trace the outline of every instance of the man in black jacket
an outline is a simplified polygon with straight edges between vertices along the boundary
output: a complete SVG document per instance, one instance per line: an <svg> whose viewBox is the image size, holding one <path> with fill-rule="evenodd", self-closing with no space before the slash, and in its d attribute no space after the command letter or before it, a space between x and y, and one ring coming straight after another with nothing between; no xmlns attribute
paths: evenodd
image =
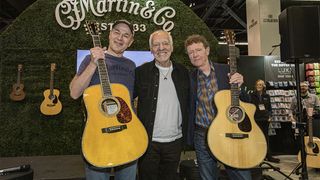
<svg viewBox="0 0 320 180"><path fill-rule="evenodd" d="M151 51L154 56L154 61L145 64L137 68L135 72L135 85L134 94L138 97L137 114L139 118L146 128L149 138L149 146L146 153L139 161L139 180L173 180L177 179L177 169L179 164L181 151L187 132L188 112L187 108L189 103L189 77L187 69L183 66L171 60L171 54L173 50L173 43L171 35L167 32L159 29L150 35L149 43Z"/></svg>

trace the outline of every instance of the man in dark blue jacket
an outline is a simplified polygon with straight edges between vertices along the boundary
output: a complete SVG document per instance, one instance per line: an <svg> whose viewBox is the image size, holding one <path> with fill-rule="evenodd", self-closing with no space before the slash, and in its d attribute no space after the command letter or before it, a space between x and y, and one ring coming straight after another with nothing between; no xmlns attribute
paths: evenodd
<svg viewBox="0 0 320 180"><path fill-rule="evenodd" d="M207 142L207 131L217 112L216 105L213 98L217 90L230 89L230 83L235 83L241 86L243 82L243 76L237 72L229 77L229 66L224 64L211 63L208 58L210 50L207 40L202 35L193 35L188 37L184 44L191 63L197 68L190 74L191 82L190 86L191 92L191 102L189 135L188 133L189 144L193 144L193 140L200 172L201 180L217 180L219 177L219 170L217 160L210 151ZM251 180L251 173L247 170L238 170L226 166L226 170L230 179L235 180ZM241 93L240 99L244 100L245 93Z"/></svg>

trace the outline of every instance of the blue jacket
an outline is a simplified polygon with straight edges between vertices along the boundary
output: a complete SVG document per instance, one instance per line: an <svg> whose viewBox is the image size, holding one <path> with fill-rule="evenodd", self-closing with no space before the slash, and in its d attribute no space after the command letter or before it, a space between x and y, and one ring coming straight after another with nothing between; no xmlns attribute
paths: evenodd
<svg viewBox="0 0 320 180"><path fill-rule="evenodd" d="M196 110L196 102L198 101L197 94L197 84L198 78L197 80L198 69L196 69L190 72L190 97L191 95L190 101L189 122L187 141L188 146L189 145L193 145L193 140L195 124ZM217 81L218 89L219 90L223 90L230 89L229 79L228 74L230 71L229 65L216 63L212 63L215 71ZM241 90L240 96L239 96L241 100L248 102L249 102L249 96L245 93L246 92ZM217 112L215 105L215 103L213 100L213 105L216 111L214 112Z"/></svg>

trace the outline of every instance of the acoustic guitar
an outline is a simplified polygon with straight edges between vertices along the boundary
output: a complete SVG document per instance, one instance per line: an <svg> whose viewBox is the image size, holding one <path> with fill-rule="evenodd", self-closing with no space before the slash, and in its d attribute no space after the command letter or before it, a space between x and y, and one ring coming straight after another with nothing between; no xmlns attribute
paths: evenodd
<svg viewBox="0 0 320 180"><path fill-rule="evenodd" d="M148 143L148 137L144 127L132 109L130 95L128 90L124 85L115 83L110 83L107 67L105 63L105 59L99 59L97 63L100 80L100 84L94 85L89 87L84 91L83 96L84 101L87 112L87 119L82 138L82 150L84 158L93 166L102 168L119 166L136 160L143 155L146 150ZM86 29L92 37L94 46L101 46L99 34L99 23L86 21Z"/></svg>
<svg viewBox="0 0 320 180"><path fill-rule="evenodd" d="M320 155L319 151L320 145L320 140L318 137L314 137L313 134L313 126L312 122L313 118L313 108L309 107L307 108L308 120L308 135L310 136L305 136L304 139L306 155L306 161L307 167L316 168L320 168ZM298 155L298 159L300 163L301 161L301 151L299 151Z"/></svg>
<svg viewBox="0 0 320 180"><path fill-rule="evenodd" d="M21 77L23 65L22 64L18 64L17 82L14 85L13 83L12 92L10 94L10 99L14 101L21 101L25 98L24 85L25 84L21 83Z"/></svg>
<svg viewBox="0 0 320 180"><path fill-rule="evenodd" d="M256 166L264 160L267 150L266 140L263 133L257 125L254 119L254 114L256 109L254 105L249 103L245 103L239 100L239 89L238 84L231 84L231 90L223 90L219 91L215 94L214 99L217 109L217 114L209 128L208 133L208 144L211 151L218 160L231 167L238 168L251 168ZM235 52L234 34L232 30L225 30L224 33L229 46L230 70L231 75L237 72L237 68Z"/></svg>
<svg viewBox="0 0 320 180"><path fill-rule="evenodd" d="M44 115L53 116L51 115L56 115L60 113L62 109L62 105L59 99L60 92L58 89L54 89L54 73L56 69L56 65L55 63L51 63L50 82L50 89L46 89L43 93L44 99L40 106L40 110Z"/></svg>

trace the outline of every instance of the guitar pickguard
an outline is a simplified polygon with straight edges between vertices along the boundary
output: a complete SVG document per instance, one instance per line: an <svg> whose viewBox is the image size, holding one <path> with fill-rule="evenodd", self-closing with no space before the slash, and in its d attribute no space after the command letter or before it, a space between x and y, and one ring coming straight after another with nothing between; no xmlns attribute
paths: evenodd
<svg viewBox="0 0 320 180"><path fill-rule="evenodd" d="M252 125L250 120L246 112L245 115L244 120L239 123L238 126L239 129L244 132L250 132L252 129Z"/></svg>
<svg viewBox="0 0 320 180"><path fill-rule="evenodd" d="M130 110L128 106L125 101L121 98L119 97L115 97L119 100L121 108L120 107L120 111L117 115L117 118L120 123L127 123L131 121L132 119L132 115Z"/></svg>

